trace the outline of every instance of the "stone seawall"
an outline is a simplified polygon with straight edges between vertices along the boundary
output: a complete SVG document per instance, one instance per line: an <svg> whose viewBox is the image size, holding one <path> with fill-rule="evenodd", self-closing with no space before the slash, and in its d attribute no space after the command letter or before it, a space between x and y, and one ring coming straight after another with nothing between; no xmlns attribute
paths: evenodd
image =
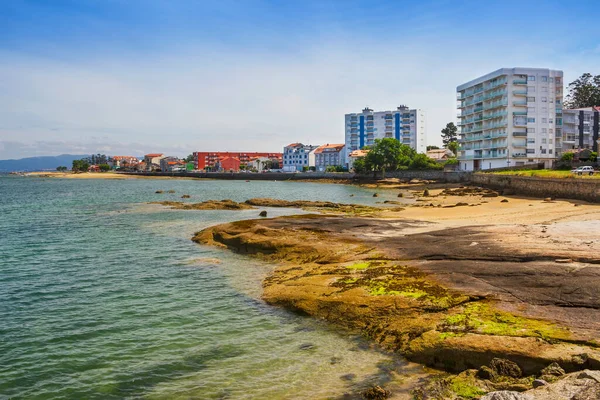
<svg viewBox="0 0 600 400"><path fill-rule="evenodd" d="M174 173L150 172L142 172L138 173L125 173L140 176L159 176L188 177L209 179L232 180L296 180L300 181L305 180L337 180L346 181L350 180L363 181L368 181L380 178L380 174L375 175L371 174L337 173L322 173L318 172L308 173L278 173L274 172L264 173L204 173L196 172ZM430 180L453 183L464 182L468 182L470 178L471 174L467 172L460 172L456 171L446 172L437 170L433 171L426 170L422 171L414 170L416 171L401 171L389 172L385 174L385 178L396 178L406 180L416 179L423 180Z"/></svg>
<svg viewBox="0 0 600 400"><path fill-rule="evenodd" d="M552 197L583 200L596 203L600 202L600 180L593 179L582 179L574 178L556 179L503 175L488 174L484 173L476 173L471 176L471 183L477 185L488 187L500 190L508 189L516 194L535 197Z"/></svg>

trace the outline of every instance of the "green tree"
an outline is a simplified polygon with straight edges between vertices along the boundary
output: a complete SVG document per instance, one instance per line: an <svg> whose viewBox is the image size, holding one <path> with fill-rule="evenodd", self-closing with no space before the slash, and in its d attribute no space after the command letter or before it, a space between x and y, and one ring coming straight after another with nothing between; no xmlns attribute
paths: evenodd
<svg viewBox="0 0 600 400"><path fill-rule="evenodd" d="M65 166L60 166L56 168L57 171L62 172L67 171L68 168Z"/></svg>
<svg viewBox="0 0 600 400"><path fill-rule="evenodd" d="M194 161L194 157L193 154L189 154L184 160L186 162L192 162Z"/></svg>
<svg viewBox="0 0 600 400"><path fill-rule="evenodd" d="M422 154L416 154L412 160L409 166L410 169L438 169L442 166L439 165L432 159L421 153Z"/></svg>
<svg viewBox="0 0 600 400"><path fill-rule="evenodd" d="M441 149L437 146L434 145L430 145L426 147L427 152L428 151L432 150L436 150Z"/></svg>
<svg viewBox="0 0 600 400"><path fill-rule="evenodd" d="M447 144L446 148L454 153L455 157L456 156L458 151L459 145L458 141L454 141Z"/></svg>
<svg viewBox="0 0 600 400"><path fill-rule="evenodd" d="M353 163L353 168L355 172L356 173L360 174L370 172L367 168L366 164L365 157L361 157L356 159Z"/></svg>
<svg viewBox="0 0 600 400"><path fill-rule="evenodd" d="M416 154L415 150L408 146L402 144L397 140L393 138L385 138L381 139L375 139L373 146L368 147L369 152L365 155L365 167L367 171L372 171L381 172L383 177L385 177L385 171L394 171L403 166L409 166Z"/></svg>
<svg viewBox="0 0 600 400"><path fill-rule="evenodd" d="M449 122L444 129L441 130L444 147L448 148L448 144L452 142L456 142L457 140L457 130L458 130L456 126L453 122Z"/></svg>
<svg viewBox="0 0 600 400"><path fill-rule="evenodd" d="M112 168L107 164L101 164L97 167L99 167L100 171L105 172L109 171Z"/></svg>
<svg viewBox="0 0 600 400"><path fill-rule="evenodd" d="M570 152L566 153L564 153L561 157L561 161L565 161L570 162L572 161L574 157L574 153Z"/></svg>
<svg viewBox="0 0 600 400"><path fill-rule="evenodd" d="M84 172L88 171L89 167L89 163L86 159L83 159L79 160L73 160L72 165L72 171L77 172Z"/></svg>
<svg viewBox="0 0 600 400"><path fill-rule="evenodd" d="M589 161L596 162L598 157L598 152L591 152L590 155Z"/></svg>
<svg viewBox="0 0 600 400"><path fill-rule="evenodd" d="M564 103L569 108L580 108L596 106L600 105L600 75L593 76L591 73L584 73L579 78L568 85L568 95L567 95Z"/></svg>

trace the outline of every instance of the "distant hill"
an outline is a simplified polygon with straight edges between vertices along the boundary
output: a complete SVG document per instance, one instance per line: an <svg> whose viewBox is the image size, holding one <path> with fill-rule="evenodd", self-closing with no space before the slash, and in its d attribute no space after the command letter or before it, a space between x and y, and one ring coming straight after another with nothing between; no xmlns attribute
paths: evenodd
<svg viewBox="0 0 600 400"><path fill-rule="evenodd" d="M78 159L87 157L90 155L78 155L65 154L57 156L47 156L31 157L19 159L4 160L0 160L0 172L27 171L55 170L59 166L65 166L69 168L72 166L72 161Z"/></svg>

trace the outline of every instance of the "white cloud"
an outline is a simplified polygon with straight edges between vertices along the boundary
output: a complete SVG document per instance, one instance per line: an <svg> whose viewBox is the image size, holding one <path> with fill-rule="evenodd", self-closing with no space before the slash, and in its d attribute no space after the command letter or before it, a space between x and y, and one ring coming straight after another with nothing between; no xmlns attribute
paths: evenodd
<svg viewBox="0 0 600 400"><path fill-rule="evenodd" d="M428 117L428 142L440 145L439 132L447 122L455 120L455 88L459 84L501 67L524 66L555 66L549 50L511 44L505 56L497 47L483 52L446 39L433 43L322 43L306 48L285 52L242 53L219 49L190 48L177 54L154 54L139 58L124 56L68 62L0 52L0 146L0 159L42 154L50 155L71 152L98 152L132 154L156 151L185 155L196 150L254 150L279 151L289 142L333 143L344 141L343 114L359 111L366 105L376 109L392 109L400 104L426 109ZM22 146L7 146L8 142L19 142Z"/></svg>

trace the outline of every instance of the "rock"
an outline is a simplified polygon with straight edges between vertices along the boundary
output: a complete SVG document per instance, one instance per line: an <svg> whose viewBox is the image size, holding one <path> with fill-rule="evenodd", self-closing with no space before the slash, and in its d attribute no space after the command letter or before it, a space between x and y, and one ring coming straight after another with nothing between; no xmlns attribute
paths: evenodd
<svg viewBox="0 0 600 400"><path fill-rule="evenodd" d="M316 346L314 344L310 343L306 343L299 346L300 351L301 350L310 350L315 348Z"/></svg>
<svg viewBox="0 0 600 400"><path fill-rule="evenodd" d="M556 259L555 262L558 263L571 263L574 261L571 259Z"/></svg>
<svg viewBox="0 0 600 400"><path fill-rule="evenodd" d="M373 197L378 197L378 195L379 194L375 193L374 192Z"/></svg>
<svg viewBox="0 0 600 400"><path fill-rule="evenodd" d="M565 373L564 369L562 369L558 363L554 362L553 362L545 368L541 370L540 375L549 375L556 376L556 377L564 375ZM557 262L559 262L558 259Z"/></svg>
<svg viewBox="0 0 600 400"><path fill-rule="evenodd" d="M600 383L600 371L594 370L584 370L576 377L579 379L591 379L597 382L598 383Z"/></svg>
<svg viewBox="0 0 600 400"><path fill-rule="evenodd" d="M499 196L498 193L494 192L489 192L491 193L485 193L481 196L484 198L498 197Z"/></svg>
<svg viewBox="0 0 600 400"><path fill-rule="evenodd" d="M354 197L354 194L350 194L349 198L350 197Z"/></svg>
<svg viewBox="0 0 600 400"><path fill-rule="evenodd" d="M535 388L548 385L548 382L542 379L535 379L532 383L533 388Z"/></svg>
<svg viewBox="0 0 600 400"><path fill-rule="evenodd" d="M515 363L507 359L495 358L490 362L490 367L497 375L510 377L515 378L519 378L522 376L522 372L519 366Z"/></svg>
<svg viewBox="0 0 600 400"><path fill-rule="evenodd" d="M182 198L191 198L191 196L187 194L185 194L180 197Z"/></svg>
<svg viewBox="0 0 600 400"><path fill-rule="evenodd" d="M506 203L509 201L506 199L501 200L502 203Z"/></svg>
<svg viewBox="0 0 600 400"><path fill-rule="evenodd" d="M261 217L267 217L267 211L264 211L264 210L260 212L259 215Z"/></svg>
<svg viewBox="0 0 600 400"><path fill-rule="evenodd" d="M162 190L158 190L154 192L157 194L160 194L164 192Z"/></svg>
<svg viewBox="0 0 600 400"><path fill-rule="evenodd" d="M429 197L430 195L428 188L427 190L426 188L423 192L423 196L425 197Z"/></svg>
<svg viewBox="0 0 600 400"><path fill-rule="evenodd" d="M174 191L176 190L168 190L167 193L171 193L171 194L176 192Z"/></svg>
<svg viewBox="0 0 600 400"><path fill-rule="evenodd" d="M552 202L553 200L553 198L552 197L551 197L544 198L544 201L547 202Z"/></svg>
<svg viewBox="0 0 600 400"><path fill-rule="evenodd" d="M533 397L527 394L510 391L498 391L496 392L489 393L484 396L479 399L481 400L533 400Z"/></svg>
<svg viewBox="0 0 600 400"><path fill-rule="evenodd" d="M458 202L460 203L456 203L456 206L467 206L470 204L463 202Z"/></svg>
<svg viewBox="0 0 600 400"><path fill-rule="evenodd" d="M362 397L367 400L380 400L388 398L391 394L391 392L377 385L375 385L361 393Z"/></svg>
<svg viewBox="0 0 600 400"><path fill-rule="evenodd" d="M238 203L234 201L230 200L209 200L199 203L188 203L171 201L153 202L149 204L158 204L170 207L174 209L189 210L236 210L253 209L256 207L243 203Z"/></svg>
<svg viewBox="0 0 600 400"><path fill-rule="evenodd" d="M400 193L396 196L399 197L401 197L399 198L403 197L403 193Z"/></svg>
<svg viewBox="0 0 600 400"><path fill-rule="evenodd" d="M481 367L480 367L477 373L477 377L481 379L490 380L494 380L497 376L497 375L492 369L487 366L483 366Z"/></svg>

